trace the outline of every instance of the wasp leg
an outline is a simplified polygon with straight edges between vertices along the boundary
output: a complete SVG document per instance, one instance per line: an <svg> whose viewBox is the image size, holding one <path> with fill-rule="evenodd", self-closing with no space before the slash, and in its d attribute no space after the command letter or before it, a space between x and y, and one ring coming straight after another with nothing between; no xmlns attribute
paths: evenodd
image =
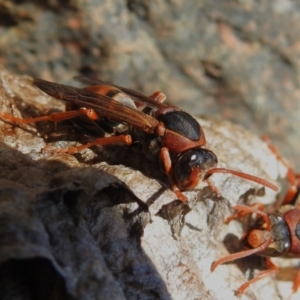
<svg viewBox="0 0 300 300"><path fill-rule="evenodd" d="M79 152L92 146L97 145L102 145L100 146L111 144L120 144L118 143L124 144L129 146L132 145L132 137L129 135L121 135L117 136L107 137L102 138L98 138L91 142L84 144L80 146L67 148L56 149L52 149L50 150L51 152L60 153L66 153L70 154Z"/></svg>
<svg viewBox="0 0 300 300"><path fill-rule="evenodd" d="M293 286L293 293L296 293L300 285L300 267L297 273L297 275L294 281Z"/></svg>
<svg viewBox="0 0 300 300"><path fill-rule="evenodd" d="M96 112L92 109L90 109L80 108L80 109L72 111L68 111L59 113L53 113L49 115L31 118L24 118L26 119L19 118L0 112L0 118L9 122L13 123L22 124L35 123L43 121L51 121L55 123L58 122L76 117L86 115L89 119L93 120L97 120L100 118L99 117Z"/></svg>
<svg viewBox="0 0 300 300"><path fill-rule="evenodd" d="M166 97L167 96L163 93L159 91L154 92L151 96L148 97L151 99L156 101L160 103L163 103L165 101Z"/></svg>
<svg viewBox="0 0 300 300"><path fill-rule="evenodd" d="M236 293L237 296L242 294L251 284L263 278L274 275L275 274L278 272L278 267L272 263L269 257L267 257L266 260L266 264L268 269L259 273L259 274L250 280L246 282L237 289L235 293Z"/></svg>
<svg viewBox="0 0 300 300"><path fill-rule="evenodd" d="M282 162L282 163L287 169L287 176L286 176L289 183L289 187L283 201L283 204L287 204L291 202L292 202L300 187L300 174L296 174L291 166L282 156L276 148L271 142L269 138L266 136L262 136L262 140L267 143L267 144L269 148L273 153L276 157L278 161Z"/></svg>
<svg viewBox="0 0 300 300"><path fill-rule="evenodd" d="M247 215L251 213L257 213L257 209L259 211L259 215L262 215L263 213L264 219L266 214L262 211L264 211L264 205L261 203L258 202L248 206L238 205L233 208L238 211L225 219L224 222L226 224L235 219L240 219ZM255 211L252 210L254 209ZM237 207L238 206L238 209Z"/></svg>
<svg viewBox="0 0 300 300"><path fill-rule="evenodd" d="M218 188L213 184L209 178L207 178L203 180L208 184L208 185L211 190L212 190L219 198L221 194Z"/></svg>
<svg viewBox="0 0 300 300"><path fill-rule="evenodd" d="M151 96L150 94L149 98L158 102L159 103L163 103L165 101L166 97L167 96L163 93L159 91L156 91L158 92L154 92ZM147 113L147 110L144 110L147 108L147 104L142 104L136 101L135 104L137 108L139 111L143 111ZM152 109L148 110L151 111L151 110Z"/></svg>
<svg viewBox="0 0 300 300"><path fill-rule="evenodd" d="M184 202L187 202L187 197L183 195L180 191L178 187L175 183L172 177L172 164L168 149L166 147L162 147L160 151L160 158L163 163L166 174L168 175L171 188L178 198L179 199Z"/></svg>

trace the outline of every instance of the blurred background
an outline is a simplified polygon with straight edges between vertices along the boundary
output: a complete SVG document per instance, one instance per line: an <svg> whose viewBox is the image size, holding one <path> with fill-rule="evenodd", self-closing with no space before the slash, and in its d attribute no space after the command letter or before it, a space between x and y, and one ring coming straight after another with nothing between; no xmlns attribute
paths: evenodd
<svg viewBox="0 0 300 300"><path fill-rule="evenodd" d="M160 89L167 95L168 103L174 104L195 115L211 115L230 120L243 126L259 135L266 134L299 172L300 166L298 155L300 148L300 74L300 1L278 0L267 1L249 0L197 0L193 1L175 0L65 0L0 0L0 63L11 71L62 83L76 85L72 78L77 75L93 76L149 94Z"/></svg>

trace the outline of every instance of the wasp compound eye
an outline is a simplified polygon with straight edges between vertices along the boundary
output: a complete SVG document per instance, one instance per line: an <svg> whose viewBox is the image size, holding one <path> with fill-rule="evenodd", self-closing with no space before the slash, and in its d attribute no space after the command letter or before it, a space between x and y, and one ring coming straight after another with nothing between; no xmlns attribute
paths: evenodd
<svg viewBox="0 0 300 300"><path fill-rule="evenodd" d="M174 165L174 176L177 185L181 188L185 190L194 188L198 183L201 178L200 177L203 172L204 174L206 170L216 166L218 162L216 155L212 151L205 149L193 149L185 152L179 156Z"/></svg>

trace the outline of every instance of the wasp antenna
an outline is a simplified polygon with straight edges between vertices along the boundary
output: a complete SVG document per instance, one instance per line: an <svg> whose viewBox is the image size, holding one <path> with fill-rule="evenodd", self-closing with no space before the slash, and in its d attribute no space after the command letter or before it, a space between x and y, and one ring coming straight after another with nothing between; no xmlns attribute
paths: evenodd
<svg viewBox="0 0 300 300"><path fill-rule="evenodd" d="M207 177L215 173L227 173L243 178L257 183L276 191L278 190L278 187L268 181L258 177L245 173L224 168L214 168L209 170L208 170L205 177Z"/></svg>

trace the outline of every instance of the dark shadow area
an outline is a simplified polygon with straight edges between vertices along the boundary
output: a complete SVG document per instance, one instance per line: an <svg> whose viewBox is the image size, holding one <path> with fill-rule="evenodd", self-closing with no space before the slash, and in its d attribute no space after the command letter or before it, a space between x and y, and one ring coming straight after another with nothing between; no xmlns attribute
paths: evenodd
<svg viewBox="0 0 300 300"><path fill-rule="evenodd" d="M29 258L27 259L12 259L7 261L0 266L0 299L4 300L17 299L26 299L37 300L52 299L61 300L65 299L68 300L75 299L67 293L64 279L55 269L49 260L42 258Z"/></svg>
<svg viewBox="0 0 300 300"><path fill-rule="evenodd" d="M131 299L139 298L148 299L171 299L165 284L152 263L141 247L141 239L146 225L151 221L147 205L142 202L129 190L127 186L115 177L95 168L70 168L59 161L35 160L1 144L0 151L0 161L6 162L6 167L2 170L0 178L0 254L2 261L0 268L0 299L14 299L15 294L20 299Z"/></svg>

